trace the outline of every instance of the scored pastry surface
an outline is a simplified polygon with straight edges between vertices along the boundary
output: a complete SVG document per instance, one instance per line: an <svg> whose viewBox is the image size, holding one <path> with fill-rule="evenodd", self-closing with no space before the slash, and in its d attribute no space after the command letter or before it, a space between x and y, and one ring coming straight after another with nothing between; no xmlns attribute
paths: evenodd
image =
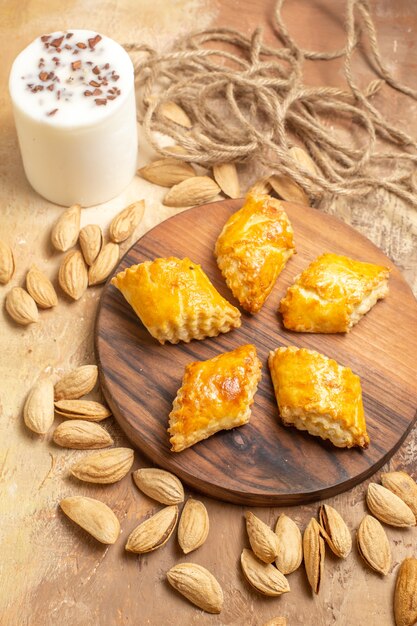
<svg viewBox="0 0 417 626"><path fill-rule="evenodd" d="M336 447L348 447L359 446L365 448L369 445L363 406L360 378L352 372L350 368L341 365L324 355L311 350L291 346L282 347L270 352L268 361L277 402L281 418L285 425L292 425L301 430L306 430L311 434L330 440Z"/></svg>
<svg viewBox="0 0 417 626"><path fill-rule="evenodd" d="M354 260L347 257L326 252L314 260L295 280L280 303L279 310L283 317L284 326L288 329L300 332L332 333L347 332L376 304L377 300L384 298L388 292L389 268L373 264Z"/></svg>
<svg viewBox="0 0 417 626"><path fill-rule="evenodd" d="M243 308L251 313L255 313L260 310L275 284L278 277L295 250L293 239L293 229L280 201L266 195L248 194L243 206L228 219L216 241L215 252L218 265L228 286Z"/></svg>
<svg viewBox="0 0 417 626"><path fill-rule="evenodd" d="M230 352L223 353L209 360L191 363L186 366L181 386L174 401L172 410L169 416L169 429L171 449L178 452L208 437L221 430L228 429L243 425L249 421L253 400L261 374L261 363L258 358L255 346L248 344Z"/></svg>
<svg viewBox="0 0 417 626"><path fill-rule="evenodd" d="M202 339L227 332L241 326L240 311L222 297L212 284L200 265L194 263L188 258L181 259L174 257L156 259L132 266L116 275L111 281L122 293L151 335L162 344L167 341L171 343L188 342L193 339Z"/></svg>

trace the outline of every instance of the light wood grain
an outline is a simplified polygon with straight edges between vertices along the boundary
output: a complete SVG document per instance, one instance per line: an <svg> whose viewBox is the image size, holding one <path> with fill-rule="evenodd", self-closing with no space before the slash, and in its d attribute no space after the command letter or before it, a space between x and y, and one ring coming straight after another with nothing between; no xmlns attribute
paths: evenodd
<svg viewBox="0 0 417 626"><path fill-rule="evenodd" d="M94 361L93 329L100 288L92 288L78 303L71 303L61 295L57 309L41 313L41 323L25 330L11 323L3 308L7 287L0 287L1 310L0 329L0 505L1 522L0 619L2 626L83 626L208 625L259 626L276 615L286 615L289 625L392 626L391 601L399 561L417 552L416 530L402 531L386 529L394 555L392 571L383 580L364 568L355 551L345 562L328 557L319 597L312 598L301 570L289 577L292 592L279 599L262 598L243 580L238 563L243 544L247 547L242 507L202 498L209 512L211 529L207 542L189 558L184 558L174 540L155 553L141 557L124 554L123 541L140 520L160 507L140 494L128 477L118 484L103 487L83 484L68 478L69 467L86 453L59 450L44 438L29 434L22 424L21 411L27 391L42 373L49 372L55 379L72 367ZM34 262L55 282L61 256L50 249L49 231L62 210L32 193L23 173L7 90L8 74L12 60L23 47L41 33L68 27L96 28L120 41L140 41L162 49L168 47L175 36L217 23L249 33L259 24L265 25L266 42L276 45L268 21L275 1L269 0L99 0L2 0L0 11L0 35L2 58L0 74L0 237L12 243L18 265L12 284L23 286L27 268ZM411 287L417 292L417 212L385 193L379 192L362 201L333 198L322 210L334 214L366 235L399 266ZM398 78L416 86L415 32L417 27L417 6L414 0L371 0L383 55ZM287 0L283 14L293 35L306 47L330 50L341 46L345 0ZM207 616L190 605L165 583L165 573L175 562L193 559L213 572L225 590L225 606L220 616ZM114 509L124 530L119 543L108 549L98 545L59 513L57 501L72 493L100 498ZM122 196L104 206L83 211L82 224L99 223L106 231L113 215L132 201L146 197L145 218L135 233L136 238L175 212L159 202L166 192L137 178ZM372 103L408 132L417 137L416 105L385 86ZM342 513L353 532L364 514L364 484L328 501ZM324 63L305 63L308 83L343 85L341 60ZM415 429L385 468L405 469L416 476L417 437ZM318 508L313 505L252 510L272 526L281 511L291 515L302 528ZM365 85L374 75L360 55L355 56L356 81ZM240 167L242 189L257 176L255 165ZM118 445L130 445L118 427L110 419L107 427ZM140 166L148 162L152 151L141 141ZM137 453L134 468L146 465L146 459Z"/></svg>

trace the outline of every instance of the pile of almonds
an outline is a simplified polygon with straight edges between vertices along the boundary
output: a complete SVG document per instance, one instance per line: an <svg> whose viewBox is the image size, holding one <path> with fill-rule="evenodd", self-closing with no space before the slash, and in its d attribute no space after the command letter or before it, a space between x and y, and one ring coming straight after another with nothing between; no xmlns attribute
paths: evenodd
<svg viewBox="0 0 417 626"><path fill-rule="evenodd" d="M58 282L63 292L73 300L80 299L88 287L103 283L113 270L120 257L119 245L131 236L142 219L144 212L144 200L129 205L115 216L109 227L109 243L104 243L101 227L94 224L85 226L80 230L81 209L79 205L74 205L63 212L53 228L51 235L51 241L56 251L67 252L60 265L58 276ZM32 266L26 274L26 290L21 287L13 287L6 297L6 310L16 323L26 326L39 320L39 309L46 309L54 307L58 304L58 297L52 282L38 267ZM12 250L5 242L0 241L0 283L7 284L14 274L15 266ZM79 242L80 250L70 250Z"/></svg>
<svg viewBox="0 0 417 626"><path fill-rule="evenodd" d="M50 378L40 380L29 393L24 408L24 421L28 428L39 434L45 434L52 425L55 413L66 418L53 432L53 441L61 447L87 450L109 448L86 456L70 467L70 474L81 481L99 484L110 484L122 480L130 471L134 461L134 450L114 446L109 432L97 423L112 414L104 404L82 398L95 388L97 381L97 365L84 365L66 374L54 386ZM246 526L250 548L243 548L240 560L243 573L251 587L263 595L274 597L291 591L286 577L299 568L303 560L307 578L313 592L318 594L324 573L326 544L337 557L346 559L352 550L351 534L341 515L330 505L324 504L319 507L318 520L311 518L303 534L293 520L283 513L279 516L274 531L251 511L246 512ZM185 498L183 485L179 479L169 472L154 468L141 468L132 473L133 481L140 491L164 506L130 532L125 545L125 551L141 555L156 551L168 542L177 527L177 538L184 555L196 550L206 542L210 527L207 509L199 500L189 498L179 512ZM397 527L411 527L416 525L417 507L417 484L407 473L399 471L381 474L382 485L372 482L367 487L366 502L372 515L365 515L356 533L358 553L370 569L385 577L391 567L391 548L382 523ZM200 564L187 562L174 565L165 575L171 586L198 607L210 613L220 613L224 601L223 590L214 575ZM114 544L121 534L120 523L112 509L101 501L83 496L72 496L62 499L59 506L68 517L103 544ZM394 611L397 626L412 626L417 621L417 558L407 558L399 568L394 597ZM284 617L277 617L267 623L271 626L287 624Z"/></svg>
<svg viewBox="0 0 417 626"><path fill-rule="evenodd" d="M239 198L241 194L239 180L236 166L233 162L215 164L212 168L212 176L206 175L198 175L193 165L177 157L186 155L187 151L181 146L169 146L163 150L172 153L172 157L159 158L137 171L140 176L150 182L157 185L170 188L163 200L163 204L172 207L180 207L193 206L212 201L221 192L226 196L232 198ZM310 199L302 188L288 176L275 174L263 178L255 183L248 191L255 193L276 193L281 199L306 205L310 205ZM164 102L160 107L160 114L183 127L191 128L192 124L188 116L180 106L173 102ZM318 174L317 167L307 152L298 146L294 146L289 151L294 161L294 166L313 174Z"/></svg>

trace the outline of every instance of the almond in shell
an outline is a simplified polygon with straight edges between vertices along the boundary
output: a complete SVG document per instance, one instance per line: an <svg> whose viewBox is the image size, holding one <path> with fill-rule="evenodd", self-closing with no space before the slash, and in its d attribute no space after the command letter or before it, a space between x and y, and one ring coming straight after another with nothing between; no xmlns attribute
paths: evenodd
<svg viewBox="0 0 417 626"><path fill-rule="evenodd" d="M300 530L293 520L285 514L281 514L276 522L275 532L278 538L278 554L275 563L276 567L285 575L289 574L298 569L301 564L303 556L302 545L302 536Z"/></svg>
<svg viewBox="0 0 417 626"><path fill-rule="evenodd" d="M35 302L31 296L23 289L19 287L15 287L6 295L5 306L7 311L14 321L21 325L28 325L38 321L39 313Z"/></svg>
<svg viewBox="0 0 417 626"><path fill-rule="evenodd" d="M277 535L266 524L250 511L247 511L245 515L246 517L246 526L250 544L255 555L262 561L266 563L272 563L277 557L279 549L279 544Z"/></svg>
<svg viewBox="0 0 417 626"><path fill-rule="evenodd" d="M5 241L0 240L0 284L7 284L13 276L15 269L15 265L14 258L12 250L9 245L4 242Z"/></svg>
<svg viewBox="0 0 417 626"><path fill-rule="evenodd" d="M167 101L160 104L158 108L158 112L164 117L172 121L181 126L188 128L192 128L192 123L189 117L186 113L183 108L176 103L172 101Z"/></svg>
<svg viewBox="0 0 417 626"><path fill-rule="evenodd" d="M391 564L391 552L387 536L380 522L370 515L366 515L363 519L357 531L357 540L358 552L368 566L375 571L383 575L388 574Z"/></svg>
<svg viewBox="0 0 417 626"><path fill-rule="evenodd" d="M247 194L258 195L269 195L272 190L272 186L269 181L269 176L261 178L254 183L248 190Z"/></svg>
<svg viewBox="0 0 417 626"><path fill-rule="evenodd" d="M173 505L164 508L154 515L143 522L132 531L128 538L125 548L127 551L140 554L153 551L163 546L170 538L175 528L178 517L178 505Z"/></svg>
<svg viewBox="0 0 417 626"><path fill-rule="evenodd" d="M58 281L61 288L68 296L75 300L80 299L86 290L88 285L88 277L87 268L82 255L80 251L75 250L68 253L63 260L59 268Z"/></svg>
<svg viewBox="0 0 417 626"><path fill-rule="evenodd" d="M416 522L416 518L413 512L410 508L403 500L386 488L376 483L370 483L368 487L366 499L369 508L373 515L386 524L398 527L402 527L415 526Z"/></svg>
<svg viewBox="0 0 417 626"><path fill-rule="evenodd" d="M24 421L27 427L34 432L40 434L46 434L53 423L54 419L53 399L54 397L54 389L51 379L47 378L37 382L32 388L28 395L24 406L23 413Z"/></svg>
<svg viewBox="0 0 417 626"><path fill-rule="evenodd" d="M352 547L352 539L348 527L339 513L332 506L324 504L319 507L319 518L323 536L333 553L340 558L346 558L350 552Z"/></svg>
<svg viewBox="0 0 417 626"><path fill-rule="evenodd" d="M144 200L140 200L129 205L115 216L112 221L109 228L109 235L112 242L119 243L123 242L131 236L140 222L143 216L145 208L145 204Z"/></svg>
<svg viewBox="0 0 417 626"><path fill-rule="evenodd" d="M113 440L109 433L102 427L95 423L82 420L69 420L61 423L55 430L53 434L53 439L56 444L62 447L74 449L96 449L108 447L113 444Z"/></svg>
<svg viewBox="0 0 417 626"><path fill-rule="evenodd" d="M82 253L85 261L88 266L91 266L97 257L102 247L103 239L102 231L99 225L91 224L83 227L79 234L79 241Z"/></svg>
<svg viewBox="0 0 417 626"><path fill-rule="evenodd" d="M185 555L197 549L206 541L209 531L209 519L207 510L203 503L197 500L190 498L186 503L183 509L180 520L178 530L178 542Z"/></svg>
<svg viewBox="0 0 417 626"><path fill-rule="evenodd" d="M179 207L192 206L202 204L211 200L220 192L220 188L215 181L207 176L195 176L185 180L171 188L164 198L163 202L166 206L175 207Z"/></svg>
<svg viewBox="0 0 417 626"><path fill-rule="evenodd" d="M80 227L81 207L77 204L67 209L60 217L53 228L51 235L51 240L54 247L60 251L67 251L76 244L78 238Z"/></svg>
<svg viewBox="0 0 417 626"><path fill-rule="evenodd" d="M137 487L144 493L151 498L163 504L170 505L179 504L184 501L184 490L181 482L176 476L169 472L156 468L142 468L137 470L133 474L133 479Z"/></svg>
<svg viewBox="0 0 417 626"><path fill-rule="evenodd" d="M83 458L71 467L71 474L80 480L91 483L108 484L114 483L122 479L130 470L134 460L134 452L132 449L120 447L121 448L114 448L89 455Z"/></svg>
<svg viewBox="0 0 417 626"><path fill-rule="evenodd" d="M77 368L64 375L55 385L54 390L55 400L58 401L60 400L77 399L89 393L96 386L98 375L98 369L96 365L85 365Z"/></svg>
<svg viewBox="0 0 417 626"><path fill-rule="evenodd" d="M173 158L166 158L157 160L138 170L139 175L146 180L154 184L165 187L171 187L187 179L196 175L194 168L189 163Z"/></svg>
<svg viewBox="0 0 417 626"><path fill-rule="evenodd" d="M382 485L400 498L410 507L416 517L417 517L417 484L410 475L402 471L393 471L395 472L383 473L381 476Z"/></svg>
<svg viewBox="0 0 417 626"><path fill-rule="evenodd" d="M181 563L171 568L167 573L167 577L168 581L173 588L184 596L192 603L204 611L211 613L220 613L223 606L223 592L220 585L214 576L205 568L199 565L191 563Z"/></svg>
<svg viewBox="0 0 417 626"><path fill-rule="evenodd" d="M269 177L269 182L278 196L284 200L304 205L309 205L309 198L303 189L294 181L289 176L277 174Z"/></svg>
<svg viewBox="0 0 417 626"><path fill-rule="evenodd" d="M398 571L394 596L394 613L396 626L412 626L417 624L417 558L406 558L402 563Z"/></svg>
<svg viewBox="0 0 417 626"><path fill-rule="evenodd" d="M272 565L264 563L257 558L252 551L248 549L244 549L241 555L241 564L243 572L249 583L259 592L267 596L277 596L290 591L288 582L284 575Z"/></svg>
<svg viewBox="0 0 417 626"><path fill-rule="evenodd" d="M298 146L293 146L295 147L290 148L289 152L293 159L298 163L306 170L312 174L317 175L318 173L318 169L315 163L308 153L305 150Z"/></svg>
<svg viewBox="0 0 417 626"><path fill-rule="evenodd" d="M188 152L183 146L179 145L171 145L165 147L164 150L176 155L180 154L181 155L187 154Z"/></svg>
<svg viewBox="0 0 417 626"><path fill-rule="evenodd" d="M108 242L102 249L95 261L90 267L88 271L88 284L91 286L99 284L105 281L112 272L118 261L120 252L118 244L113 242Z"/></svg>
<svg viewBox="0 0 417 626"><path fill-rule="evenodd" d="M85 530L101 543L106 544L114 544L119 536L120 532L120 524L114 512L105 504L98 500L81 496L73 496L61 500L60 505L63 512L73 521Z"/></svg>
<svg viewBox="0 0 417 626"><path fill-rule="evenodd" d="M321 528L315 519L312 517L304 532L303 539L303 544L304 560L307 577L310 585L314 593L318 594L324 569L325 548L325 544L321 534Z"/></svg>
<svg viewBox="0 0 417 626"><path fill-rule="evenodd" d="M60 400L55 403L55 412L64 417L71 419L81 419L96 422L100 421L110 416L111 412L109 408L103 404L95 401L85 400L78 400L75 399L71 400Z"/></svg>
<svg viewBox="0 0 417 626"><path fill-rule="evenodd" d="M221 163L213 165L213 175L215 180L224 194L231 198L240 198L240 186L236 167L234 163Z"/></svg>
<svg viewBox="0 0 417 626"><path fill-rule="evenodd" d="M44 273L35 266L32 266L26 276L26 284L27 290L39 307L45 309L53 307L58 304L58 300L56 292L51 282Z"/></svg>

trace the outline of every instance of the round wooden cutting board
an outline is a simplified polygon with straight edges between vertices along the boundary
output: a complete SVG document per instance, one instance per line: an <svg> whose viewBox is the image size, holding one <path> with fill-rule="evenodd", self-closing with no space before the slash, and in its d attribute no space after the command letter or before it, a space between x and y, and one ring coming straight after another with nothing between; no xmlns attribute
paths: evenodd
<svg viewBox="0 0 417 626"><path fill-rule="evenodd" d="M103 391L116 419L131 441L156 464L173 472L191 486L210 496L246 505L280 505L297 504L334 495L359 483L383 465L402 442L416 419L417 397L416 365L417 361L417 304L408 285L388 258L368 240L349 226L330 216L313 209L289 203L283 203L294 228L297 252L288 263L261 312L254 316L242 312L242 328L215 338L175 345L159 345L145 329L119 291L109 284L104 288L96 325L96 349ZM367 450L336 448L330 443L291 428L283 427L280 421L267 365L267 357L270 350L283 345L293 345L314 349L349 367L361 377L365 412L371 444ZM221 432L180 453L170 452L167 430L168 415L181 382L185 365L193 360L204 360L247 343L255 343L263 366L262 379L255 397L250 423L234 430ZM293 280L315 257L326 251L348 255L356 259L386 265L392 269L389 296L376 305L348 335L330 335L294 333L284 330L277 312L278 303ZM219 292L237 306L218 269L213 254L215 241L228 217L242 205L243 200L227 200L190 209L165 221L143 236L124 256L115 273L131 265L159 257L188 256L195 262L200 263Z"/></svg>

